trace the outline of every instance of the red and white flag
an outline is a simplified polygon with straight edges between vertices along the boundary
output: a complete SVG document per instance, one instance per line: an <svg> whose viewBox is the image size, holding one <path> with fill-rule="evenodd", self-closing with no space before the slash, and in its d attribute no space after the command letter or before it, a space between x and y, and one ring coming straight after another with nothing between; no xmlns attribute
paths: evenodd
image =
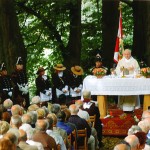
<svg viewBox="0 0 150 150"><path fill-rule="evenodd" d="M114 62L117 63L118 63L118 61L122 58L122 54L124 49L123 47L123 43L122 36L123 36L122 31L122 14L120 9L119 23L118 32L118 34L117 35L115 48L114 53Z"/></svg>

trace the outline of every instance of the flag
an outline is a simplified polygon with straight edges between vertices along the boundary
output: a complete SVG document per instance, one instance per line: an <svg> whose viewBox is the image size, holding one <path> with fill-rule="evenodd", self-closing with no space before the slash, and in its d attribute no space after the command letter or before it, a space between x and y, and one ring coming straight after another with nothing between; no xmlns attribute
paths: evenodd
<svg viewBox="0 0 150 150"><path fill-rule="evenodd" d="M122 57L123 49L124 51L122 36L123 36L122 31L122 17L121 8L120 10L119 23L118 30L118 34L117 35L115 48L114 53L114 62L117 63L118 63L118 62Z"/></svg>

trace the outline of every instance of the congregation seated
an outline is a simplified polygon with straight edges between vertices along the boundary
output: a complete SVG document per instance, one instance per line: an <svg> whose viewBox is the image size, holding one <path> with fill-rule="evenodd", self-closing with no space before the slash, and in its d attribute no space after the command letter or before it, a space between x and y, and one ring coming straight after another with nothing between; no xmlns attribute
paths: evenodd
<svg viewBox="0 0 150 150"><path fill-rule="evenodd" d="M19 144L18 144L21 149L28 149L33 150L37 150L39 149L35 146L30 145L26 143L27 139L27 135L25 131L21 129L19 131Z"/></svg>
<svg viewBox="0 0 150 150"><path fill-rule="evenodd" d="M41 119L37 121L36 124L36 131L33 136L33 139L34 141L42 143L42 144L44 148L44 150L47 150L52 149L57 150L57 148L55 140L50 136L46 133L46 131L48 124L47 120L46 120Z"/></svg>
<svg viewBox="0 0 150 150"><path fill-rule="evenodd" d="M79 110L79 108L74 104L73 104L69 106L69 110L71 111L71 115L68 121L75 124L77 129L78 130L85 129L86 127L87 131L88 145L89 150L90 149L95 149L95 140L93 136L91 134L91 129L89 125L85 119L79 117L77 114ZM77 140L78 145L79 144L83 144L83 139L79 138Z"/></svg>
<svg viewBox="0 0 150 150"><path fill-rule="evenodd" d="M47 134L55 139L57 145L60 144L61 150L66 150L66 147L63 139L59 133L53 131L53 119L50 117L48 117L46 118L49 123L49 126L47 130L46 131Z"/></svg>
<svg viewBox="0 0 150 150"><path fill-rule="evenodd" d="M100 119L100 113L98 107L94 104L96 103L91 102L91 92L87 90L84 90L82 94L83 94L83 105L81 109L85 111L87 111L90 116L96 115L95 125L94 128L96 129L97 133L98 140L99 142L99 146L101 146L102 142L101 143L102 139L102 123Z"/></svg>

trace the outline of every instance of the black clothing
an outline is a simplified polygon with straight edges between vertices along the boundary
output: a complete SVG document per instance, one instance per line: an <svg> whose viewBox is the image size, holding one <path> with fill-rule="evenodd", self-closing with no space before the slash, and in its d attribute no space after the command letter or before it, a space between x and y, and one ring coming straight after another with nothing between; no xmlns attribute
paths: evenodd
<svg viewBox="0 0 150 150"><path fill-rule="evenodd" d="M88 112L89 115L92 116L96 114L96 118L95 127L93 128L95 128L97 132L97 136L100 143L102 139L102 123L100 119L100 114L99 110L97 106L95 106L95 103L90 102L91 105L89 109L88 108L84 109L83 106L81 109Z"/></svg>
<svg viewBox="0 0 150 150"><path fill-rule="evenodd" d="M25 87L27 84L28 86L28 82L26 72L25 74L24 70L14 70L16 71L12 73L12 80L14 84L14 97L13 99L14 103L18 104L22 106L24 106L23 102L24 104L24 100L26 104L25 106L26 108L30 105L29 102L29 93L25 93L19 90L19 86L18 85Z"/></svg>
<svg viewBox="0 0 150 150"><path fill-rule="evenodd" d="M67 85L68 85L69 82L67 81L69 80L68 77L68 73L65 71L63 71L63 76L61 77L58 76L58 73L54 73L52 74L52 78L53 90L52 88L53 95L52 93L53 97L53 102L58 102L58 98L56 94L56 88L62 91L63 88Z"/></svg>
<svg viewBox="0 0 150 150"><path fill-rule="evenodd" d="M80 99L81 98L81 93L80 94L80 95L75 95L71 93L71 89L74 90L76 88L80 90L81 91L82 89L82 84L83 80L82 79L82 75L77 75L79 76L72 74L74 73L71 73L69 79L70 92L70 96L73 101L76 100Z"/></svg>
<svg viewBox="0 0 150 150"><path fill-rule="evenodd" d="M2 102L2 104L4 100L8 98L12 99L13 87L11 79L9 75L3 75L1 76L0 77L0 95Z"/></svg>
<svg viewBox="0 0 150 150"><path fill-rule="evenodd" d="M39 75L36 79L35 84L36 82L36 89L37 87L36 95L39 95L40 97L40 92L44 94L46 94L46 90L49 90L51 87L51 85L49 77L46 75L41 76Z"/></svg>

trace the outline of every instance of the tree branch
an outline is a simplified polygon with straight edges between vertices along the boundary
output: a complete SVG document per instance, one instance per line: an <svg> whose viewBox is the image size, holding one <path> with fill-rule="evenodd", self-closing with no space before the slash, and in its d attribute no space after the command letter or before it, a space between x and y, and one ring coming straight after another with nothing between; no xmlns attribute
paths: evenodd
<svg viewBox="0 0 150 150"><path fill-rule="evenodd" d="M129 0L120 0L120 1L125 3L131 7L133 7L133 2Z"/></svg>
<svg viewBox="0 0 150 150"><path fill-rule="evenodd" d="M65 47L61 38L61 36L54 25L49 21L48 20L43 17L45 16L43 16L39 13L38 13L32 9L26 6L22 3L19 3L18 1L17 5L25 11L30 14L31 14L35 16L42 21L42 22L49 30L49 31L53 33L52 39L54 40L55 38L59 44L58 44L60 49L63 50L65 50ZM51 34L50 32L49 36Z"/></svg>

